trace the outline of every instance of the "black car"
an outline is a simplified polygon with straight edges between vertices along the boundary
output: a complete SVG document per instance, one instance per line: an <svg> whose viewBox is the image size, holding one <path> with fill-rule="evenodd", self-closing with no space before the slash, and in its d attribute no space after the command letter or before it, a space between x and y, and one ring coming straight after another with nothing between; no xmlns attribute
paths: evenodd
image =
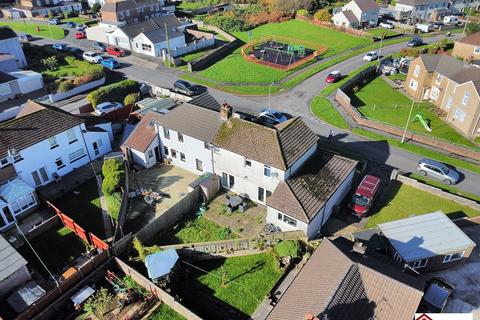
<svg viewBox="0 0 480 320"><path fill-rule="evenodd" d="M68 52L72 54L74 57L78 58L82 58L83 52L83 50L77 47L69 47L68 50Z"/></svg>
<svg viewBox="0 0 480 320"><path fill-rule="evenodd" d="M182 80L178 80L174 82L173 89L176 92L181 93L187 95L194 95L197 93L196 88L186 81Z"/></svg>
<svg viewBox="0 0 480 320"><path fill-rule="evenodd" d="M434 277L427 282L425 289L425 293L421 301L419 308L421 312L432 313L441 313L444 309L449 298L455 291L455 287L451 284L445 280L439 277Z"/></svg>
<svg viewBox="0 0 480 320"><path fill-rule="evenodd" d="M422 39L418 37L416 37L411 40L412 41L407 42L407 46L410 47L417 47L423 45L424 43Z"/></svg>
<svg viewBox="0 0 480 320"><path fill-rule="evenodd" d="M104 52L106 51L106 45L102 44L104 43L98 42L93 42L92 45L93 49L97 51Z"/></svg>

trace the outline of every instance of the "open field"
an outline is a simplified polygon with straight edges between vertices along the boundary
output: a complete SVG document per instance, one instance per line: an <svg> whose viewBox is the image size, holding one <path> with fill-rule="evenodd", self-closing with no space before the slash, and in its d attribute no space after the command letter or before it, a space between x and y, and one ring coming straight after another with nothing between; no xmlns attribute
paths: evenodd
<svg viewBox="0 0 480 320"><path fill-rule="evenodd" d="M251 255L231 258L220 260L198 261L194 265L209 272L206 274L194 268L193 277L212 290L215 297L227 303L248 315L252 315L257 307L279 279L283 272L277 267L275 259L273 255L269 253ZM226 275L222 286L222 274Z"/></svg>
<svg viewBox="0 0 480 320"><path fill-rule="evenodd" d="M30 34L34 37L38 37L58 39L62 39L65 37L63 29L57 26L51 25L41 24L37 24L29 22L5 21L0 21L0 26L8 26L17 32ZM37 31L37 27L39 30L41 31Z"/></svg>
<svg viewBox="0 0 480 320"><path fill-rule="evenodd" d="M386 123L402 128L404 127L408 118L412 102L412 100L393 88L380 78L377 78L372 81L363 87L357 92L351 95L352 103L362 114L371 119ZM431 137L443 139L457 144L475 148L475 144L460 134L439 118L435 112L435 108L432 104L425 102L420 103L416 103L413 110L411 120L408 129ZM418 114L421 115L429 125L432 130L430 134L414 116Z"/></svg>
<svg viewBox="0 0 480 320"><path fill-rule="evenodd" d="M368 39L354 36L337 31L316 26L304 21L296 20L291 20L285 22L268 24L258 27L252 30L252 38L256 39L279 36L291 38L292 42L296 40L309 42L318 46L324 46L329 47L323 57L331 56L345 50L366 45L371 41ZM247 61L242 57L240 47L231 54L205 70L201 71L200 75L204 77L215 81L230 82L259 83L268 83L280 80L291 72L287 72L256 64ZM248 32L237 32L232 34L244 42L248 42Z"/></svg>
<svg viewBox="0 0 480 320"><path fill-rule="evenodd" d="M377 204L380 209L369 218L365 228L375 227L377 224L396 220L408 217L412 215L417 215L429 213L441 210L452 218L454 217L469 216L467 217L479 216L480 212L446 199L434 195L416 188L403 184L398 181L392 181L388 187L383 192L379 198L379 203Z"/></svg>

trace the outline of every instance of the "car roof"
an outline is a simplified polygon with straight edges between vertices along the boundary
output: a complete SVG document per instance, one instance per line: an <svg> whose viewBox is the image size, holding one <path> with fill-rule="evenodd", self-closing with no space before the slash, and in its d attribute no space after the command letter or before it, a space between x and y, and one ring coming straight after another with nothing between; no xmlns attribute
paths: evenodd
<svg viewBox="0 0 480 320"><path fill-rule="evenodd" d="M380 178L370 175L366 175L362 180L360 184L357 188L356 193L367 197L372 197L377 186L380 182Z"/></svg>
<svg viewBox="0 0 480 320"><path fill-rule="evenodd" d="M102 103L97 105L96 108L101 108L105 106L113 105L113 103L111 102L104 102Z"/></svg>
<svg viewBox="0 0 480 320"><path fill-rule="evenodd" d="M329 73L331 74L340 74L340 71L336 70L333 71Z"/></svg>
<svg viewBox="0 0 480 320"><path fill-rule="evenodd" d="M191 84L186 81L182 80L178 80L174 82L177 84L180 84L189 85Z"/></svg>
<svg viewBox="0 0 480 320"><path fill-rule="evenodd" d="M446 167L443 163L439 162L438 161L427 158L423 158L425 159L420 160L421 163L428 164L440 167Z"/></svg>
<svg viewBox="0 0 480 320"><path fill-rule="evenodd" d="M451 293L449 291L439 286L435 283L432 283L428 289L424 296L424 300L431 304L432 305L438 308L441 308L444 302L448 297Z"/></svg>

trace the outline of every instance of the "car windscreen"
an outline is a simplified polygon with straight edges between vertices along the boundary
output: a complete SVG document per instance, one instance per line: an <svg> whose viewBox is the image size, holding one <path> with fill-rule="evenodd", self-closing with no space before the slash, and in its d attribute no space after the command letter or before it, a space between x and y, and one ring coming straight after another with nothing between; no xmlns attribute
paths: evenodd
<svg viewBox="0 0 480 320"><path fill-rule="evenodd" d="M353 197L353 202L358 205L364 206L368 205L369 201L369 198L366 197L359 194L355 193Z"/></svg>
<svg viewBox="0 0 480 320"><path fill-rule="evenodd" d="M446 300L450 294L450 292L442 288L436 284L432 283L424 296L424 300L433 306L440 309L442 308Z"/></svg>

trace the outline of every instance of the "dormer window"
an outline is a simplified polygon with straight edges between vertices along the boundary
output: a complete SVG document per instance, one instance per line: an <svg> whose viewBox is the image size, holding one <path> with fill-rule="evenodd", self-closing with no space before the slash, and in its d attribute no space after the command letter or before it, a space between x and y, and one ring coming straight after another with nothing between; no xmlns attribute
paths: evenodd
<svg viewBox="0 0 480 320"><path fill-rule="evenodd" d="M10 164L9 158L7 157L3 157L5 158L0 159L0 167L2 167L2 168Z"/></svg>

